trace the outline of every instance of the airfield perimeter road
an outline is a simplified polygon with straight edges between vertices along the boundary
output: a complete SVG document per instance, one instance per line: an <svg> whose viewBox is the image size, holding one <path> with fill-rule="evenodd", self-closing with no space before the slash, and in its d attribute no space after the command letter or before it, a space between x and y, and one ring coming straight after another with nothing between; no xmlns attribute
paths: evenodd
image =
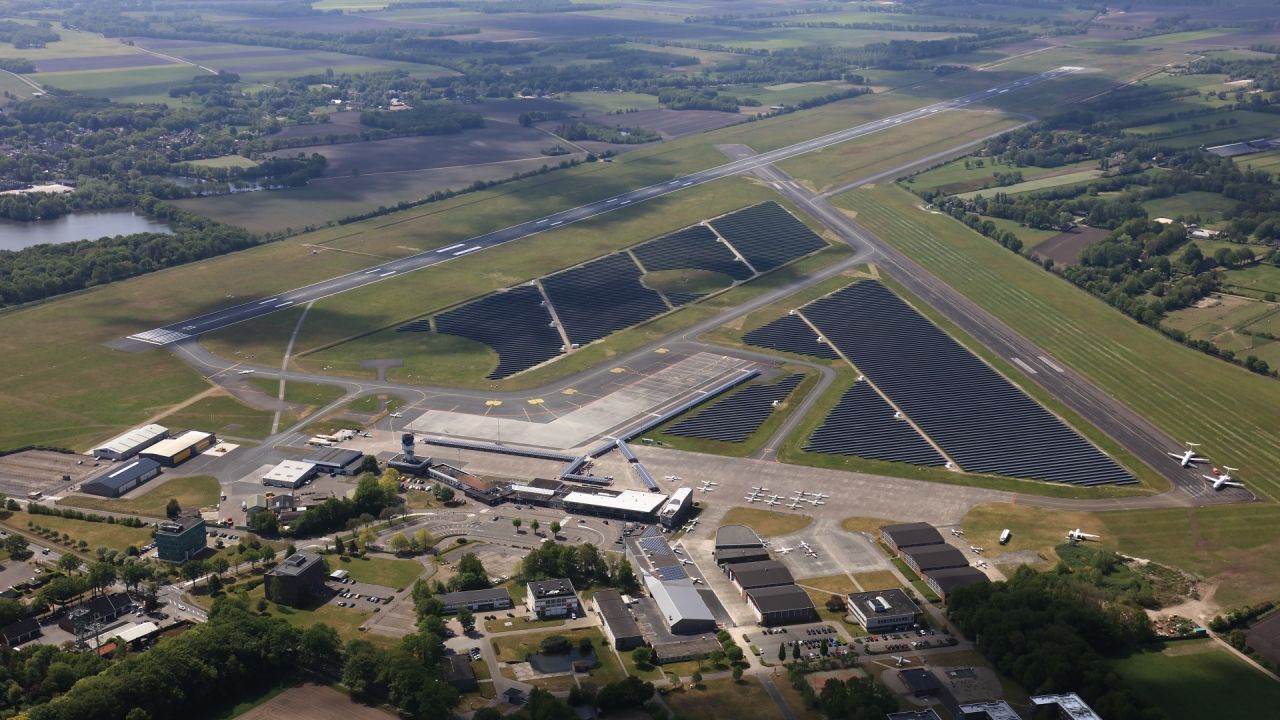
<svg viewBox="0 0 1280 720"><path fill-rule="evenodd" d="M540 233L554 228L595 217L621 207L674 193L689 187L752 171L758 168L949 110L957 110L1023 88L1076 72L1082 68L1062 67L957 98L933 104L771 151L735 160L719 166L645 187L472 238L446 247L413 255L295 289L131 335L124 340L136 344L167 345L297 305L334 295Z"/></svg>

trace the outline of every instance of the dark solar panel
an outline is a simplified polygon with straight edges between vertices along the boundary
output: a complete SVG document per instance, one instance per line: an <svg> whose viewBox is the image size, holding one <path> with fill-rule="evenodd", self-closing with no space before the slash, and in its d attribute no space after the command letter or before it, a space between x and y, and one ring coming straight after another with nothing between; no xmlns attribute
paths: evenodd
<svg viewBox="0 0 1280 720"><path fill-rule="evenodd" d="M751 384L663 430L665 434L731 442L743 442L765 422L775 404L786 399L804 377L799 373L787 376L773 384Z"/></svg>
<svg viewBox="0 0 1280 720"><path fill-rule="evenodd" d="M542 284L572 343L585 344L601 338L615 331L639 323L668 310L658 293L640 284L641 270L626 253L619 253L592 261L582 266L545 277Z"/></svg>
<svg viewBox="0 0 1280 720"><path fill-rule="evenodd" d="M832 360L840 359L838 355L827 343L817 342L818 334L797 315L786 315L744 335L743 340L751 345L780 351Z"/></svg>
<svg viewBox="0 0 1280 720"><path fill-rule="evenodd" d="M727 241L759 272L767 272L825 247L827 243L783 207L774 202L765 202L713 220L711 224L717 233Z"/></svg>
<svg viewBox="0 0 1280 720"><path fill-rule="evenodd" d="M895 418L895 411L866 381L860 381L847 389L836 406L814 433L805 447L807 451L827 454L856 456L871 459L934 466L946 464L944 458L904 420Z"/></svg>
<svg viewBox="0 0 1280 720"><path fill-rule="evenodd" d="M638 545L649 555L655 557L673 555L665 541L659 538L642 538L638 541Z"/></svg>
<svg viewBox="0 0 1280 720"><path fill-rule="evenodd" d="M739 281L751 278L752 272L731 250L722 243L711 229L703 225L696 225L647 242L633 248L633 252L648 272L681 269L700 269L720 273Z"/></svg>
<svg viewBox="0 0 1280 720"><path fill-rule="evenodd" d="M671 565L669 566L659 566L654 568L655 574L661 579L665 581L676 580L689 577L680 565Z"/></svg>
<svg viewBox="0 0 1280 720"><path fill-rule="evenodd" d="M501 379L550 359L560 353L564 343L557 329L551 325L551 317L537 288L526 285L486 296L468 304L436 316L436 328L439 333L455 335L482 342L498 352L499 360L497 367L487 375L488 379Z"/></svg>
<svg viewBox="0 0 1280 720"><path fill-rule="evenodd" d="M1133 476L876 281L862 281L807 306L802 313L936 443L966 471L1088 485L1135 482Z"/></svg>

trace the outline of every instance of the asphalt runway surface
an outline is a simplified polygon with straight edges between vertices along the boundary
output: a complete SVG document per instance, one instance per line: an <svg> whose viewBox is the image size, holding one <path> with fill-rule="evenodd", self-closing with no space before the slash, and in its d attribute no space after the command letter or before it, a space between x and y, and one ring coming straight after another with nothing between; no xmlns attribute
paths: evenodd
<svg viewBox="0 0 1280 720"><path fill-rule="evenodd" d="M832 133L775 150L737 159L722 165L638 189L488 233L445 247L412 255L264 298L256 299L210 313L130 335L125 340L142 347L180 342L225 327L435 265L613 211L618 208L646 201L729 176L745 173L781 161L946 111L960 109L1020 89L1079 71L1077 67L1061 67L1053 70Z"/></svg>

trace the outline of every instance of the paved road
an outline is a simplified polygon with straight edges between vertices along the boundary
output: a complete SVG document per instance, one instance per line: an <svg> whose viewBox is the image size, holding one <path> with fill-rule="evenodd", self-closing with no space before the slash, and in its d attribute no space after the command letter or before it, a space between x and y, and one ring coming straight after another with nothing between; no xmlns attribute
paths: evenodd
<svg viewBox="0 0 1280 720"><path fill-rule="evenodd" d="M719 179L752 171L764 166L947 111L964 108L1010 92L1076 72L1082 68L1062 67L950 100L933 104L771 151L738 159L722 165L652 185L488 233L442 248L409 256L284 292L128 336L126 340L153 345L167 345L287 308L358 288L537 234L554 228L595 217L622 207L646 201Z"/></svg>
<svg viewBox="0 0 1280 720"><path fill-rule="evenodd" d="M882 272L899 282L978 341L1007 360L1023 359L1025 364L1035 363L1034 372L1025 372L1025 378L1035 382L1127 449L1170 482L1178 492L1164 498L1200 505L1250 502L1257 498L1245 488L1227 488L1215 492L1202 477L1203 468L1182 469L1166 452L1183 449L1179 442L1044 351L902 253L828 203L825 197L810 192L773 165L759 171L779 192L814 216L860 251L873 249L875 262ZM1026 498L1028 504L1054 506L1044 498ZM1108 509L1116 509L1120 500L1097 501ZM1130 502L1150 506L1134 497Z"/></svg>

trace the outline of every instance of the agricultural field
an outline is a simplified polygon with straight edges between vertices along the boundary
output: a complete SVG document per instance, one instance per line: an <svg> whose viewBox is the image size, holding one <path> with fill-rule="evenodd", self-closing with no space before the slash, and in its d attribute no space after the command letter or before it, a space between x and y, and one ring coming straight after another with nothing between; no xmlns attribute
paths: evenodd
<svg viewBox="0 0 1280 720"><path fill-rule="evenodd" d="M188 163L193 166L215 168L248 168L255 167L259 164L257 161L238 155L229 155L220 157L195 160Z"/></svg>
<svg viewBox="0 0 1280 720"><path fill-rule="evenodd" d="M171 88L187 84L203 71L185 64L168 64L163 66L131 68L38 73L28 77L44 85L93 97L107 98L120 103L166 103L171 101L168 92Z"/></svg>
<svg viewBox="0 0 1280 720"><path fill-rule="evenodd" d="M160 55L214 71L237 73L244 81L269 82L307 74L323 74L330 69L337 73L357 73L402 70L416 77L435 77L452 74L449 70L437 66L395 61L329 52L183 40L166 40L151 38L132 38L135 45Z"/></svg>
<svg viewBox="0 0 1280 720"><path fill-rule="evenodd" d="M1097 168L1097 161L1085 161L1053 168L1041 168L1033 166L1019 166L998 164L995 158L960 158L912 176L908 182L915 192L937 191L949 195L987 189L989 194L1007 191L996 183L995 174L1020 172L1025 181L1033 181L1044 177L1077 172Z"/></svg>
<svg viewBox="0 0 1280 720"><path fill-rule="evenodd" d="M565 92L560 97L561 101L586 111L598 113L606 113L629 110L651 110L660 108L657 96L631 92ZM617 116L619 122L631 122L632 112Z"/></svg>
<svg viewBox="0 0 1280 720"><path fill-rule="evenodd" d="M1233 159L1234 164L1251 169L1275 173L1280 170L1280 151L1271 151L1261 153L1239 156Z"/></svg>
<svg viewBox="0 0 1280 720"><path fill-rule="evenodd" d="M1087 169L1073 172L1058 174L1053 174L1003 187L984 190L978 190L957 194L958 198L971 199L975 196L980 195L990 196L997 192L1009 195L1014 195L1086 182L1101 177L1103 171L1096 169Z"/></svg>
<svg viewBox="0 0 1280 720"><path fill-rule="evenodd" d="M1161 137L1162 144L1183 148L1224 144L1232 142L1280 135L1280 118L1273 115L1243 110L1235 110L1226 113L1194 118L1126 127L1123 133L1140 137Z"/></svg>
<svg viewBox="0 0 1280 720"><path fill-rule="evenodd" d="M1144 202L1143 206L1149 217L1164 217L1176 220L1184 218L1199 225L1213 228L1229 215L1238 203L1217 193L1194 191ZM1196 217L1199 220L1189 220Z"/></svg>
<svg viewBox="0 0 1280 720"><path fill-rule="evenodd" d="M1113 667L1127 687L1143 700L1172 717L1213 717L1225 720L1244 720L1265 716L1280 702L1280 685L1210 639L1167 643L1160 649L1136 654L1114 662Z"/></svg>
<svg viewBox="0 0 1280 720"><path fill-rule="evenodd" d="M1266 332L1280 337L1280 306L1267 302L1234 295L1214 295L1201 301L1197 306L1183 309L1170 314L1162 323L1166 326L1180 330L1195 339L1207 340L1224 349L1231 350L1241 356L1253 355L1272 364L1280 361L1280 343L1251 333Z"/></svg>
<svg viewBox="0 0 1280 720"><path fill-rule="evenodd" d="M1174 436L1200 439L1207 455L1239 458L1238 465L1251 468L1250 487L1264 497L1275 497L1280 490L1280 478L1270 469L1280 467L1280 449L1268 440L1280 397L1280 384L1180 345L1138 324L1103 303L947 217L917 210L914 196L892 187L856 190L834 198L837 206L857 212L860 222L1060 360ZM1158 367L1150 361L1161 357Z"/></svg>

